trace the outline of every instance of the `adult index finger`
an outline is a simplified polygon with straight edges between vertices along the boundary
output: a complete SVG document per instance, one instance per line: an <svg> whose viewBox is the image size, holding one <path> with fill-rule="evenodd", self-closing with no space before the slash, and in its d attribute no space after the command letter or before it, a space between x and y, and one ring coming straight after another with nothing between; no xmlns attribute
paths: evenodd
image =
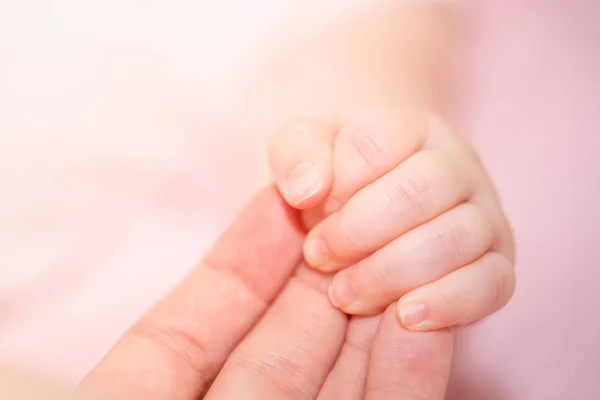
<svg viewBox="0 0 600 400"><path fill-rule="evenodd" d="M258 195L217 243L201 265L194 270L185 280L136 324L84 380L77 390L85 398L168 400L198 399L204 394L230 353L268 307L300 261L303 235L295 214L279 196L274 187L269 187Z"/></svg>

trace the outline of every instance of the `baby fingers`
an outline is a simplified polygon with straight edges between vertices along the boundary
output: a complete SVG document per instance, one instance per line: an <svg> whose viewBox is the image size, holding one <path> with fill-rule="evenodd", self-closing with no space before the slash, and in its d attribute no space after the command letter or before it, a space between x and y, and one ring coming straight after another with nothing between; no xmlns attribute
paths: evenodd
<svg viewBox="0 0 600 400"><path fill-rule="evenodd" d="M463 322L479 315L485 315L484 309L502 306L508 299L512 291L511 285L504 282L507 278L487 268L482 268L482 272L473 272L487 289L494 283L504 288L501 295L497 294L498 290L489 291L489 295L498 300L496 305L482 293L480 288L465 286L452 275L463 276L464 272L457 272L462 269L469 271L482 263L488 263L486 253L493 249L498 238L493 220L487 216L482 207L469 203L464 203L399 237L374 253L336 275L330 288L330 297L333 304L350 314L371 314L382 311L388 305L420 286L429 285L404 297L401 304L412 309L402 313L404 324L412 326L421 326L428 330L428 326L443 327ZM480 308L473 303L468 304L476 310L463 315L460 311L452 310L452 315L440 308L444 303L443 297L455 292L457 288L473 290L463 296L475 296L483 304ZM437 318L437 323L424 321L409 323L423 314ZM441 283L431 283L439 279ZM453 321L460 317L461 321Z"/></svg>
<svg viewBox="0 0 600 400"><path fill-rule="evenodd" d="M461 325L467 325L497 311L507 304L514 292L515 286L515 275L512 263L500 253L490 252L475 262L449 274L439 280L417 289L403 297L398 303L397 314L400 321L406 328L417 331L426 331Z"/></svg>
<svg viewBox="0 0 600 400"><path fill-rule="evenodd" d="M341 210L325 219L310 232L304 247L305 258L310 265L323 271L337 271L365 257L413 229L429 221L469 199L483 179L479 170L465 160L443 151L435 150L425 150L417 153L378 180L357 192L344 206Z"/></svg>

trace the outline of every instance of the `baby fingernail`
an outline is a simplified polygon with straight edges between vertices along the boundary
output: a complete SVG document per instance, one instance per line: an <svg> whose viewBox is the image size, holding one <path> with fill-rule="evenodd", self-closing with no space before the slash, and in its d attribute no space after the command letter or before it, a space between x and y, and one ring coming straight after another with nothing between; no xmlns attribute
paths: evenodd
<svg viewBox="0 0 600 400"><path fill-rule="evenodd" d="M326 202L324 208L325 215L330 215L337 211L341 208L341 206L340 202L336 200L332 197L330 197Z"/></svg>
<svg viewBox="0 0 600 400"><path fill-rule="evenodd" d="M293 205L298 204L311 197L317 193L321 188L322 184L320 174L313 164L309 162L302 162L293 168L285 181L283 190L286 198Z"/></svg>
<svg viewBox="0 0 600 400"><path fill-rule="evenodd" d="M428 311L427 307L423 304L413 303L406 303L398 305L398 316L403 326L408 327L413 327L422 323L428 318Z"/></svg>
<svg viewBox="0 0 600 400"><path fill-rule="evenodd" d="M313 267L318 266L323 266L327 263L329 256L329 252L327 246L323 240L317 237L315 237L307 240L304 246L304 257L307 263Z"/></svg>
<svg viewBox="0 0 600 400"><path fill-rule="evenodd" d="M354 283L350 278L344 277L336 278L329 288L329 297L331 302L335 307L340 308L346 307L352 304L357 300L358 296Z"/></svg>

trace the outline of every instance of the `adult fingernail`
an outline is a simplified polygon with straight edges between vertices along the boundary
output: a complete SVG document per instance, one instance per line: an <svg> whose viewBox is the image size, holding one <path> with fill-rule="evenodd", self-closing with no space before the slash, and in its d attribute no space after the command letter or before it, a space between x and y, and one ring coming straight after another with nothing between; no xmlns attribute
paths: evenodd
<svg viewBox="0 0 600 400"><path fill-rule="evenodd" d="M293 168L289 174L284 184L284 194L287 200L293 205L298 204L308 199L317 193L321 189L322 185L320 174L313 164L309 162L302 162Z"/></svg>
<svg viewBox="0 0 600 400"><path fill-rule="evenodd" d="M358 294L355 286L353 281L348 277L341 277L335 278L329 289L328 293L331 302L335 307L340 308L344 308L350 305L355 302L358 298Z"/></svg>
<svg viewBox="0 0 600 400"><path fill-rule="evenodd" d="M326 244L320 237L314 237L307 240L304 246L304 256L305 260L310 266L315 267L319 267L324 266L327 264L329 257L329 251Z"/></svg>
<svg viewBox="0 0 600 400"><path fill-rule="evenodd" d="M407 327L414 327L421 324L427 320L428 316L428 311L427 307L423 304L415 303L406 303L398 305L398 317L403 326Z"/></svg>

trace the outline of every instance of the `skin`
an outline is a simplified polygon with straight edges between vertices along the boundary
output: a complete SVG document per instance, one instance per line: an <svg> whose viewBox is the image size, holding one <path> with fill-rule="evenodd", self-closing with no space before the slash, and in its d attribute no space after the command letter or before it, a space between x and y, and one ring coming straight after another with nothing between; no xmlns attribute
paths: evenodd
<svg viewBox="0 0 600 400"><path fill-rule="evenodd" d="M325 224L330 213L350 204L357 193L340 184L343 174L331 162L342 137L342 127L351 126L347 119L368 104L417 105L436 110L445 63L446 33L443 14L435 6L393 7L366 15L309 40L267 74L273 81L273 107L264 107L267 121L257 131L268 132L270 126L295 115L319 115L337 121L331 125L310 120L324 135L307 134L315 138L315 165L323 165L320 177L325 185L299 203L287 197L296 208L318 210L303 212L301 224L272 188L262 193L225 235L199 267L181 285L141 319L79 386L73 395L86 399L240 399L443 399L451 363L452 337L450 331L416 333L398 326L395 307L374 306L362 313L374 316L349 318L329 304L327 294L332 278L300 263L304 238L303 225L311 228ZM55 385L10 371L1 376L0 398L48 398ZM274 168L283 193L289 167ZM334 201L318 205L338 186L347 192L347 198L338 194ZM283 151L283 164L314 153L310 151L300 155ZM391 124L389 140L398 132L415 132ZM307 69L302 63L317 60L323 63ZM339 43L360 43L360 48L339 46ZM370 186L359 179L356 190ZM57 398L69 395L56 388ZM410 45L412 38L419 38L418 46ZM344 169L351 179L355 169ZM392 60L382 59L381 54L394 56ZM314 70L321 85L314 85ZM300 135L295 140L309 144ZM340 71L340 64L352 69ZM362 148L369 150L369 139ZM316 86L318 91L305 91Z"/></svg>
<svg viewBox="0 0 600 400"><path fill-rule="evenodd" d="M397 302L397 313L401 324L412 330L425 331L470 324L497 311L509 301L515 289L514 248L512 233L493 185L478 157L464 137L439 116L451 115L453 101L464 98L465 88L460 88L463 47L459 4L452 2L378 2L371 10L302 38L285 53L270 75L273 89L273 106L267 109L269 116L279 116L276 126L282 126L271 140L269 153L271 170L283 195L291 206L303 211L302 221L310 231L303 254L311 268L336 275L328 292L332 303L349 314L370 316L382 312L390 303Z"/></svg>
<svg viewBox="0 0 600 400"><path fill-rule="evenodd" d="M492 183L475 153L468 143L443 120L428 113L417 111L398 112L395 108L377 108L340 121L335 125L315 120L301 120L288 124L273 137L270 147L271 165L280 189L289 204L303 211L303 222L310 231L304 246L304 257L315 270L336 274L328 291L331 302L346 313L357 315L372 315L381 312L391 303L397 301L397 317L406 328L424 331L469 324L497 311L509 301L515 289L514 248L512 233Z"/></svg>
<svg viewBox="0 0 600 400"><path fill-rule="evenodd" d="M383 315L369 318L348 317L328 304L326 290L329 280L327 276L305 267L299 260L304 234L296 214L280 197L275 188L269 187L259 194L218 242L202 263L170 294L138 321L79 386L74 393L62 392L53 385L40 379L5 371L0 377L0 397L19 400L47 398L120 399L142 398L151 400L218 399L404 399L443 399L450 369L452 349L452 334L448 331L416 333L397 327L394 308L389 308Z"/></svg>

